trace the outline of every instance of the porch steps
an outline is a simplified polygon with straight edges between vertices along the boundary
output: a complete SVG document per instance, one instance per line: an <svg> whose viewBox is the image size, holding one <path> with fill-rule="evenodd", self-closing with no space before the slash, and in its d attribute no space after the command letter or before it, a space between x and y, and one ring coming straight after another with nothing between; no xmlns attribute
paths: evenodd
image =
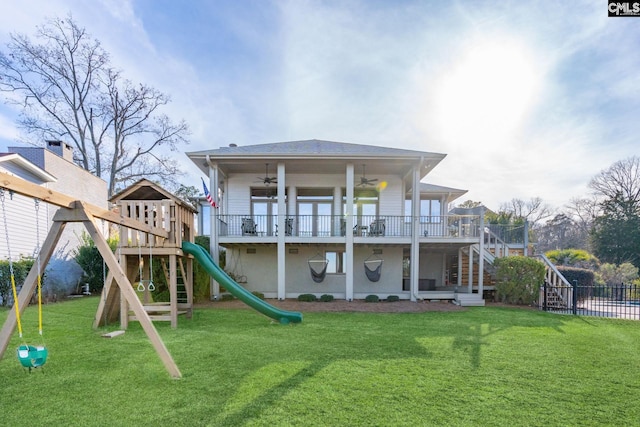
<svg viewBox="0 0 640 427"><path fill-rule="evenodd" d="M476 294L470 294L460 293L456 295L454 300L454 304L461 306L485 306L485 301L480 295Z"/></svg>

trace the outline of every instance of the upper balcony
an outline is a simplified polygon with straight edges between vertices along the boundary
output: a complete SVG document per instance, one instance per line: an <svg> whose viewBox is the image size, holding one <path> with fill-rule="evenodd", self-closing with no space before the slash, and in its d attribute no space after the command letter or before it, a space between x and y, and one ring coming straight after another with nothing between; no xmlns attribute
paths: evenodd
<svg viewBox="0 0 640 427"><path fill-rule="evenodd" d="M477 240L480 232L480 217L475 215L446 215L442 216L420 216L418 223L418 234L423 239L463 241ZM293 237L297 241L305 240L314 241L346 237L347 233L347 221L345 216L322 215L288 215L284 221L284 232L285 238ZM277 215L218 215L218 235L223 240L240 238L244 241L260 241L264 238L273 242L280 232ZM349 231L355 238L372 239L404 239L408 241L412 236L413 225L411 216L364 215L353 217L353 227Z"/></svg>

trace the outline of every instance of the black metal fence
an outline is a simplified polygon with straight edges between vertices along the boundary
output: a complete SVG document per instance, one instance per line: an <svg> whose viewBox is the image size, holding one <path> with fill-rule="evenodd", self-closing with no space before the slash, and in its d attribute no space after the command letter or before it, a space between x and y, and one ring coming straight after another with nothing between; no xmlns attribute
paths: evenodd
<svg viewBox="0 0 640 427"><path fill-rule="evenodd" d="M640 320L640 286L633 284L623 284L610 286L604 285L582 285L578 284L553 286L545 282L540 291L539 308L543 310L557 313L625 319Z"/></svg>

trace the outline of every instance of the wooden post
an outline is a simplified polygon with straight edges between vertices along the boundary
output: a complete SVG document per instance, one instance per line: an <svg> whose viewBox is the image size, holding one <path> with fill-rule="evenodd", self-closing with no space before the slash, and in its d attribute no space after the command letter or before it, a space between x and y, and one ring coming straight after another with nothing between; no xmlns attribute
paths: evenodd
<svg viewBox="0 0 640 427"><path fill-rule="evenodd" d="M128 304L133 310L137 318L151 342L168 372L174 378L181 378L181 374L171 355L167 349L132 287L124 272L118 263L108 244L100 232L96 228L91 215L86 212L87 218L84 222L86 228L110 270L113 272L114 278Z"/></svg>
<svg viewBox="0 0 640 427"><path fill-rule="evenodd" d="M113 275L110 270L105 281L101 295L100 301L95 316L93 326L94 329L102 325L106 325L108 321L103 321L105 316L109 314L109 309L111 305L111 301L115 298L115 291L117 287L112 286L114 279Z"/></svg>
<svg viewBox="0 0 640 427"><path fill-rule="evenodd" d="M177 319L178 315L177 304L177 258L175 254L171 254L173 255L169 255L169 269L170 279L169 283L170 299L170 307L171 327L176 329L177 325Z"/></svg>

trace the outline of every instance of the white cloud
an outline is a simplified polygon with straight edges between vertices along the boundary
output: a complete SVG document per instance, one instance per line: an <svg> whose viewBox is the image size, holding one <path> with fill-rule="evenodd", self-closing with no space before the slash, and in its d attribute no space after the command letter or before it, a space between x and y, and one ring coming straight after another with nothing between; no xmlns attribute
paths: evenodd
<svg viewBox="0 0 640 427"><path fill-rule="evenodd" d="M640 53L632 47L640 32L634 19L607 19L605 5L594 2L458 2L442 4L414 1L395 3L290 1L258 4L257 10L247 11L242 5L190 3L189 23L179 14L167 19L166 34L185 32L184 38L157 37L148 12L139 8L155 6L127 0L92 2L53 0L23 4L8 2L0 16L0 27L29 33L48 16L63 15L71 9L76 19L101 41L126 78L150 84L173 98L166 111L174 119L186 118L193 132L190 150L213 148L233 142L243 144L317 138L448 153L429 181L470 190L468 197L496 207L512 198L540 197L557 206L572 197L582 195L591 176L615 161L637 152L636 123L640 99L637 70L640 66ZM0 135L12 132L7 117L0 115ZM199 173L184 157L190 175ZM206 37L222 37L229 46ZM8 36L0 32L0 43Z"/></svg>

